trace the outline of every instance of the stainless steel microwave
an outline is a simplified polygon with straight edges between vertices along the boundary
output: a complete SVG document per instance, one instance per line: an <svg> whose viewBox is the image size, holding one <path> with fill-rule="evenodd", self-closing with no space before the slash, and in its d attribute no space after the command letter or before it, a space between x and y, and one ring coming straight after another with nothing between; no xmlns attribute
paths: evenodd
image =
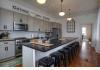
<svg viewBox="0 0 100 70"><path fill-rule="evenodd" d="M28 24L18 23L14 23L13 28L15 31L28 31Z"/></svg>

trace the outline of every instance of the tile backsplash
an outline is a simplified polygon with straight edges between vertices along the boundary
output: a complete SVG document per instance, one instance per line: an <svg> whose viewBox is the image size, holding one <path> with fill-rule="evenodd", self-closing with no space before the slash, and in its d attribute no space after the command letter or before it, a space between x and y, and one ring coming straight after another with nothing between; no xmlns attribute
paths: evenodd
<svg viewBox="0 0 100 70"><path fill-rule="evenodd" d="M28 38L41 37L45 37L45 34L44 33L34 32L28 32L20 31L16 31L12 32L14 31L9 31L10 35L9 34L9 38L13 38L24 37ZM3 31L0 32L1 34L2 32Z"/></svg>

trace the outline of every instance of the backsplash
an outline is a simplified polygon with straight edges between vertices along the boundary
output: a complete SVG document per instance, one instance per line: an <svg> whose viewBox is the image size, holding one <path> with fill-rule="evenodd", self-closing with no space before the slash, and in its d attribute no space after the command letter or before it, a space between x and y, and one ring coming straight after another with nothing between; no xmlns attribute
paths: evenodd
<svg viewBox="0 0 100 70"><path fill-rule="evenodd" d="M18 31L13 31L15 32L9 31L10 35L9 33L9 38L13 38L24 37L28 38L41 37L45 37L45 34L44 33L34 32L30 32ZM1 34L3 31L0 31Z"/></svg>

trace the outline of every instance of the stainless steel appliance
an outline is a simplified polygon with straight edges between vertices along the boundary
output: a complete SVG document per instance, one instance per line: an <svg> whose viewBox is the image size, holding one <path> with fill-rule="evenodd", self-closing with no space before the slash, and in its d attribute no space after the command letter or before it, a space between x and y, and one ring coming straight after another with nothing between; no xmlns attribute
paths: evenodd
<svg viewBox="0 0 100 70"><path fill-rule="evenodd" d="M23 55L22 54L22 46L25 42L26 43L30 42L30 39L24 38L25 37L21 38L15 38L15 45L16 49L15 47L15 53L16 57L19 56Z"/></svg>
<svg viewBox="0 0 100 70"><path fill-rule="evenodd" d="M15 31L27 31L28 29L28 24L20 23L14 23L13 28Z"/></svg>

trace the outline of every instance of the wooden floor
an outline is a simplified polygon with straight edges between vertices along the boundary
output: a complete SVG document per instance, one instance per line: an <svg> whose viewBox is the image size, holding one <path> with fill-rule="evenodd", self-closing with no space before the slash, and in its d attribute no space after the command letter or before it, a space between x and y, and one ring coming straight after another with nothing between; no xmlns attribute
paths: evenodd
<svg viewBox="0 0 100 70"><path fill-rule="evenodd" d="M80 49L79 54L78 52L77 57L76 55L70 64L69 67L99 67L100 65L100 54L98 54L96 53L94 48L89 45L87 41L83 41L82 43L82 47Z"/></svg>

